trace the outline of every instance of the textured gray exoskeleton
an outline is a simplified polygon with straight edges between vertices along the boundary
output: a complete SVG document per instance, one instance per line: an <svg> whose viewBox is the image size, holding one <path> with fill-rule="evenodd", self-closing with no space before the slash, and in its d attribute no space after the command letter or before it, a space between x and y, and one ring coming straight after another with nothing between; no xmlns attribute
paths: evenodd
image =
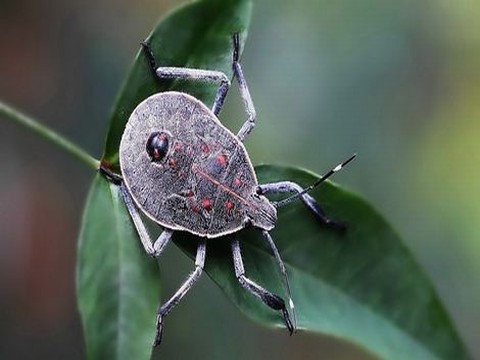
<svg viewBox="0 0 480 360"><path fill-rule="evenodd" d="M259 185L246 149L242 143L255 126L256 114L239 61L239 39L236 33L233 37L233 72L238 82L248 118L236 136L221 124L217 118L231 83L226 75L217 71L168 67L156 67L153 55L148 45L143 44L146 56L155 74L161 79L179 78L220 83L212 111L197 99L185 93L171 91L152 95L140 103L131 114L122 137L120 147L120 163L122 174L121 192L145 250L151 256L158 257L172 236L173 231L186 231L200 237L197 252L194 271L174 295L159 310L157 317L157 331L154 345L159 345L162 335L163 319L188 291L202 273L206 254L206 239L230 235L235 273L241 285L271 308L282 312L288 330L291 334L297 325L286 270L269 232L274 228L277 218L277 208L299 197L322 223L339 228L343 226L328 218L317 203L307 192L343 167L352 157L328 172L317 182L306 189L295 183L288 181ZM234 234L247 226L259 227L272 250L282 273L289 297L289 304L292 320L283 300L246 277L238 239ZM140 211L165 229L153 243L140 215ZM276 203L269 201L264 195L270 193L295 193L295 195Z"/></svg>

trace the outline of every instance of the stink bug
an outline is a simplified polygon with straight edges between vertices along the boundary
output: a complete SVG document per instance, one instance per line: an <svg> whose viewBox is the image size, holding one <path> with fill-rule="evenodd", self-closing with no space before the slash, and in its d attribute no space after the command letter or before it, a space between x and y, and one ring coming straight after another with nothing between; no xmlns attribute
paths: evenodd
<svg viewBox="0 0 480 360"><path fill-rule="evenodd" d="M299 197L320 222L338 228L343 226L328 218L315 200L306 193L351 161L355 155L328 172L314 184L305 189L295 183L288 181L264 184L258 184L254 170L243 142L251 132L255 124L256 114L239 60L239 37L237 33L233 37L233 73L238 82L241 95L248 117L236 136L221 124L218 117L230 86L229 78L222 72L187 68L157 67L151 49L147 44L143 44L144 52L152 70L159 79L181 79L219 83L216 99L211 110L199 100L185 93L172 91L154 94L143 101L135 108L127 123L120 143L121 193L146 252L155 258L159 256L171 238L174 231L186 231L199 237L194 270L175 294L161 306L157 315L155 346L161 341L164 318L189 290L201 274L205 263L207 239L226 237L231 243L235 273L241 285L271 308L282 313L286 326L291 334L296 326L295 312L285 267L269 232L276 224L278 208ZM289 298L289 312L282 298L270 292L248 278L245 273L239 241L235 233L248 226L252 226L261 230L273 253L282 273ZM140 212L164 228L158 239L153 242L142 220ZM275 204L263 195L274 193L295 193Z"/></svg>

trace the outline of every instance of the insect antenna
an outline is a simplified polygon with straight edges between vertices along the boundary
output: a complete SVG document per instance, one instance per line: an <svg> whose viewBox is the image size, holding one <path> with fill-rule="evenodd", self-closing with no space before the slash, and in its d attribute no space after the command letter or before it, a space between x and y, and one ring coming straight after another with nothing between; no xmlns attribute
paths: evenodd
<svg viewBox="0 0 480 360"><path fill-rule="evenodd" d="M354 159L358 155L355 153L346 160L330 170L319 178L316 182L307 187L300 192L284 199L274 203L274 206L277 208L284 206L296 200L296 199L309 192L322 183L331 176L340 170Z"/></svg>

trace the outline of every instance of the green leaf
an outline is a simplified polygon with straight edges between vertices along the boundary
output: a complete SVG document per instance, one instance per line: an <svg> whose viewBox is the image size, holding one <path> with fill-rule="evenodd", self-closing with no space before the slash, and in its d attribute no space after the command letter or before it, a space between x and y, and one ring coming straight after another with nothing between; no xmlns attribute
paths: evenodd
<svg viewBox="0 0 480 360"><path fill-rule="evenodd" d="M146 40L152 47L158 66L172 66L198 68L219 70L232 77L231 63L232 59L232 34L236 32L240 33L242 49L246 38L251 11L251 2L247 0L210 0L195 2L183 7L172 13L159 24ZM207 104L213 104L217 86L198 82L174 81L158 81L153 75L143 52L140 50L113 107L103 160L104 165L118 171L118 150L122 133L129 116L137 105L148 96L160 91L175 90L189 93Z"/></svg>
<svg viewBox="0 0 480 360"><path fill-rule="evenodd" d="M77 288L78 300L87 346L88 359L149 359L154 336L155 316L159 300L159 279L156 261L147 257L134 230L117 186L109 183L98 174L92 185L84 215L79 242L77 269Z"/></svg>
<svg viewBox="0 0 480 360"><path fill-rule="evenodd" d="M347 232L343 233L320 225L299 200L280 209L277 226L271 233L287 266L300 329L329 335L351 341L384 359L465 359L469 357L430 282L389 224L365 201L331 183L326 183L312 193L330 217L348 224ZM222 238L208 242L206 271L236 305L250 317L266 325L284 327L281 315L269 309L239 286L234 274L229 244L227 239ZM285 298L274 259L258 230L246 230L239 233L245 263L246 275ZM319 176L298 169L270 166L257 167L260 184L289 179L305 186L314 182ZM195 250L192 239L180 233L176 238L176 242L190 257L194 257Z"/></svg>

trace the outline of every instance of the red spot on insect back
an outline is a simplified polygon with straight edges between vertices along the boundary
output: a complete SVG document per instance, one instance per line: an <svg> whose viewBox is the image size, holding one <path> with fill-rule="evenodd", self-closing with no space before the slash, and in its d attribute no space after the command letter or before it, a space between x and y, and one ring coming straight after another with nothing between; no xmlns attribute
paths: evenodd
<svg viewBox="0 0 480 360"><path fill-rule="evenodd" d="M220 154L222 155L217 156L217 160L220 165L225 166L226 166L228 161L228 157L224 154Z"/></svg>
<svg viewBox="0 0 480 360"><path fill-rule="evenodd" d="M232 210L235 206L233 202L229 200L229 201L226 202L225 206L227 210Z"/></svg>
<svg viewBox="0 0 480 360"><path fill-rule="evenodd" d="M202 201L202 206L205 210L210 211L211 209L211 203L209 199L208 198L204 198Z"/></svg>
<svg viewBox="0 0 480 360"><path fill-rule="evenodd" d="M242 185L242 180L238 178L235 178L234 181L234 185L238 187L238 186Z"/></svg>

